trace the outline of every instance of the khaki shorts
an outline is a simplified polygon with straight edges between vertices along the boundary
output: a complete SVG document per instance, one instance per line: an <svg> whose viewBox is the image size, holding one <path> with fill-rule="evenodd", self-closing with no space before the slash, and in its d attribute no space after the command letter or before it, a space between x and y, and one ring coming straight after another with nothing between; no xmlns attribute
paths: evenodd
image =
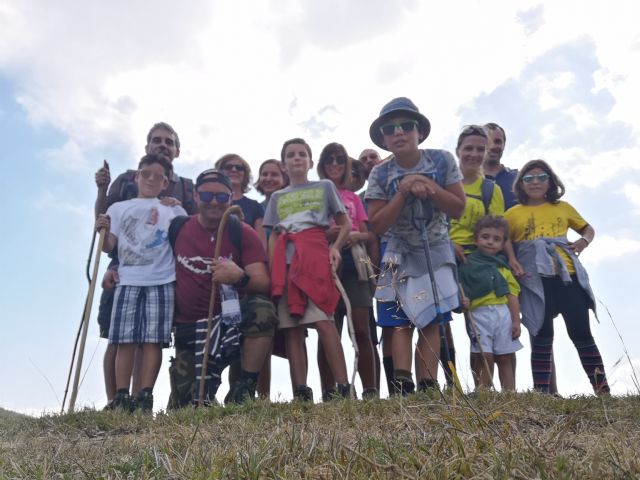
<svg viewBox="0 0 640 480"><path fill-rule="evenodd" d="M279 299L277 304L278 322L278 329L284 329L302 326L308 326L320 321L327 320L334 321L333 314L327 314L321 310L318 306L309 299L303 317L292 317L289 315L288 300L288 290L286 285L283 295Z"/></svg>

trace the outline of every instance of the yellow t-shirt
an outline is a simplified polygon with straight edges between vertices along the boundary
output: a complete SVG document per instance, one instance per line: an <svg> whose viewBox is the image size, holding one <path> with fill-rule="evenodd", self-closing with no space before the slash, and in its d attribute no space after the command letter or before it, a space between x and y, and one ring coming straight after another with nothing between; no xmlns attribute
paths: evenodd
<svg viewBox="0 0 640 480"><path fill-rule="evenodd" d="M505 217L509 225L511 240L515 242L534 240L543 237L561 237L566 236L569 228L579 232L589 224L568 202L560 201L556 204L546 203L537 206L519 205L514 206L505 213ZM556 249L565 262L570 275L576 272L572 260L559 246Z"/></svg>
<svg viewBox="0 0 640 480"><path fill-rule="evenodd" d="M464 193L467 195L465 208L461 218L451 220L450 235L451 240L456 244L465 246L470 245L474 245L474 232L475 226L479 219L485 215L485 211L484 204L481 199L481 188L484 177L481 176L471 184L463 184ZM493 193L489 207L489 214L502 216L504 213L504 200L500 187L496 184L494 188ZM478 198L469 197L470 194Z"/></svg>
<svg viewBox="0 0 640 480"><path fill-rule="evenodd" d="M495 305L502 305L508 303L507 295L499 297L496 296L494 290L488 294L482 297L472 300L470 306L470 311L482 306ZM503 267L499 267L498 270L500 274L504 277L508 285L509 293L517 297L520 292L520 285L513 275L510 269Z"/></svg>

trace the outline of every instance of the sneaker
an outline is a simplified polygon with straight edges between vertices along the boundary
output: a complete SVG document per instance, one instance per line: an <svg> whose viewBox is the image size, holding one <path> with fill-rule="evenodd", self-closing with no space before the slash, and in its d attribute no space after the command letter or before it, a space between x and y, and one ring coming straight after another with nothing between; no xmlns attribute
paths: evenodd
<svg viewBox="0 0 640 480"><path fill-rule="evenodd" d="M255 399L256 383L252 378L244 378L239 380L230 391L230 394L225 397L225 404L242 404L248 401L251 401Z"/></svg>
<svg viewBox="0 0 640 480"><path fill-rule="evenodd" d="M362 399L365 400L372 400L379 399L379 393L377 388L373 387L369 388L367 388L363 389L362 395Z"/></svg>
<svg viewBox="0 0 640 480"><path fill-rule="evenodd" d="M343 384L338 383L337 386L337 391L339 396L346 399L350 399L351 397L351 386L348 382Z"/></svg>
<svg viewBox="0 0 640 480"><path fill-rule="evenodd" d="M118 391L112 402L113 402L113 410L117 411L128 412L132 412L135 408L135 400L131 397L129 393L126 389L121 389L123 390Z"/></svg>
<svg viewBox="0 0 640 480"><path fill-rule="evenodd" d="M294 400L302 401L307 402L313 402L313 392L311 388L306 385L300 385L294 388L293 394Z"/></svg>
<svg viewBox="0 0 640 480"><path fill-rule="evenodd" d="M143 413L153 413L153 395L151 391L143 389L137 395L135 399L135 408L142 410Z"/></svg>
<svg viewBox="0 0 640 480"><path fill-rule="evenodd" d="M404 397L415 392L415 386L414 382L410 379L404 378L395 378L393 381L393 391L392 395L400 395Z"/></svg>
<svg viewBox="0 0 640 480"><path fill-rule="evenodd" d="M418 383L418 392L432 392L439 391L440 388L437 380L433 379L423 378Z"/></svg>
<svg viewBox="0 0 640 480"><path fill-rule="evenodd" d="M323 390L322 395L322 402L324 403L329 402L336 398L337 397L337 393L335 389L326 389L328 390Z"/></svg>

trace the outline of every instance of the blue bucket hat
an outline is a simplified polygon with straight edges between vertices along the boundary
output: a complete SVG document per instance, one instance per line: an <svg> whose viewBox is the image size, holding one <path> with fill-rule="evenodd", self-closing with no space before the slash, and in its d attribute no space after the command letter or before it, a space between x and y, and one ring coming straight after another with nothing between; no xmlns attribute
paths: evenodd
<svg viewBox="0 0 640 480"><path fill-rule="evenodd" d="M370 125L370 137L374 144L383 149L388 151L383 142L383 136L380 130L380 126L384 124L390 117L398 115L405 115L418 122L418 129L420 136L419 144L426 139L430 132L430 122L425 116L421 114L416 106L409 98L403 97L399 97L390 101L381 109L379 117Z"/></svg>

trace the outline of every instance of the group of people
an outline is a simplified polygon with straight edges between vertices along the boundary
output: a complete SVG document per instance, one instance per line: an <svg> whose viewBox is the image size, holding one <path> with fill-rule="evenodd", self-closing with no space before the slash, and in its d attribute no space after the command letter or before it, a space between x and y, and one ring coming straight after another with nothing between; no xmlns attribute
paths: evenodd
<svg viewBox="0 0 640 480"><path fill-rule="evenodd" d="M170 369L171 390L170 409L215 400L223 371L228 367L230 388L224 402L240 403L257 396L270 397L271 354L288 358L294 399L313 401L313 392L307 381L309 362L306 346L307 328L314 328L318 335L318 360L323 401L352 396L340 334L347 312L358 354L357 370L363 386L362 398L379 398L381 374L384 370L389 393L403 395L438 388L438 366L443 366L448 384L454 381L455 348L449 325L455 313L463 313L471 345L471 364L476 387L492 387L495 364L503 390L515 390L516 351L520 349L521 322L527 327L531 340L531 365L535 390L554 393L553 319L561 313L595 393L609 393L603 362L590 330L588 311L596 306L579 254L593 241L595 231L571 205L561 200L565 187L547 162L533 159L516 172L500 163L506 139L505 129L494 123L467 126L460 133L455 151L458 161L447 150L418 148L430 133L430 122L408 98L399 97L386 104L368 129L374 145L391 153L384 161L375 150L367 149L355 160L339 142L324 146L317 161L318 182L309 179L314 164L311 147L300 137L284 141L279 159L263 161L254 187L266 198L261 204L245 195L252 182L251 165L238 154L226 154L193 182L174 173L172 161L180 155L179 137L170 125L160 122L151 128L139 167L119 175L112 184L107 163L97 172L96 229L104 235L103 250L113 258L103 280L99 319L102 336L110 340L103 361L108 408L153 410L153 388L160 370L163 347L176 346ZM575 242L567 239L569 228L581 235ZM382 360L379 356L377 327L381 327ZM414 353L411 340L417 329L418 339ZM232 204L240 215L228 215Z"/></svg>

